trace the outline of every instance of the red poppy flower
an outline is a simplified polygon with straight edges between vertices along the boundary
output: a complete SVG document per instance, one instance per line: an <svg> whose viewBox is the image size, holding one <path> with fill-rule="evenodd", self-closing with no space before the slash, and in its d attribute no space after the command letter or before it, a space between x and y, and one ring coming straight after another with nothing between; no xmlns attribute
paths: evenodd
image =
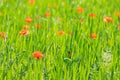
<svg viewBox="0 0 120 80"><path fill-rule="evenodd" d="M36 19L39 20L40 18L40 16L36 16Z"/></svg>
<svg viewBox="0 0 120 80"><path fill-rule="evenodd" d="M24 25L24 29L26 30L30 29L30 26L28 25Z"/></svg>
<svg viewBox="0 0 120 80"><path fill-rule="evenodd" d="M105 17L104 20L106 23L112 22L112 18L110 17Z"/></svg>
<svg viewBox="0 0 120 80"><path fill-rule="evenodd" d="M25 36L29 34L29 31L27 30L21 30L20 32L20 36L21 35Z"/></svg>
<svg viewBox="0 0 120 80"><path fill-rule="evenodd" d="M120 23L118 26L118 29L120 29Z"/></svg>
<svg viewBox="0 0 120 80"><path fill-rule="evenodd" d="M27 19L26 17L26 22L31 23L32 22L32 18L28 17Z"/></svg>
<svg viewBox="0 0 120 80"><path fill-rule="evenodd" d="M119 17L120 17L120 12L114 12L115 15Z"/></svg>
<svg viewBox="0 0 120 80"><path fill-rule="evenodd" d="M60 35L64 35L66 33L63 31L58 31L57 34Z"/></svg>
<svg viewBox="0 0 120 80"><path fill-rule="evenodd" d="M96 39L97 38L97 34L96 33L92 33L91 36L91 38Z"/></svg>
<svg viewBox="0 0 120 80"><path fill-rule="evenodd" d="M82 7L78 7L77 10L78 13L80 13L84 12L84 9Z"/></svg>
<svg viewBox="0 0 120 80"><path fill-rule="evenodd" d="M34 5L35 4L35 0L29 0L30 4Z"/></svg>
<svg viewBox="0 0 120 80"><path fill-rule="evenodd" d="M36 24L36 27L37 29L41 27L41 25L40 24Z"/></svg>
<svg viewBox="0 0 120 80"><path fill-rule="evenodd" d="M81 24L85 21L83 19L80 19L79 23Z"/></svg>
<svg viewBox="0 0 120 80"><path fill-rule="evenodd" d="M50 16L50 12L46 12L45 15L46 18L49 18Z"/></svg>
<svg viewBox="0 0 120 80"><path fill-rule="evenodd" d="M74 33L72 31L68 33L71 35Z"/></svg>
<svg viewBox="0 0 120 80"><path fill-rule="evenodd" d="M6 38L6 34L4 32L0 32L0 37L4 39Z"/></svg>
<svg viewBox="0 0 120 80"><path fill-rule="evenodd" d="M43 56L42 52L38 51L34 52L33 51L33 56L39 60L39 59L43 57Z"/></svg>
<svg viewBox="0 0 120 80"><path fill-rule="evenodd" d="M96 14L91 13L89 16L93 18L94 17L96 17Z"/></svg>

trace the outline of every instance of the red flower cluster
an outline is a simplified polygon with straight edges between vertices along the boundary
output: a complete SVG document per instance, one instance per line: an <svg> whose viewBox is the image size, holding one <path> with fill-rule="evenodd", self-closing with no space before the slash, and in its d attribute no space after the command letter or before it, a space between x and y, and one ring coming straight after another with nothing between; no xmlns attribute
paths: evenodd
<svg viewBox="0 0 120 80"><path fill-rule="evenodd" d="M35 4L35 0L29 0L30 4L34 5Z"/></svg>
<svg viewBox="0 0 120 80"><path fill-rule="evenodd" d="M64 35L65 33L65 32L61 30L62 31L58 31L57 34L60 35Z"/></svg>
<svg viewBox="0 0 120 80"><path fill-rule="evenodd" d="M29 34L29 31L28 30L24 30L24 29L20 31L20 35L21 35L25 36Z"/></svg>
<svg viewBox="0 0 120 80"><path fill-rule="evenodd" d="M33 56L39 60L40 59L43 57L43 53L39 51L35 51L37 52L33 52Z"/></svg>
<svg viewBox="0 0 120 80"><path fill-rule="evenodd" d="M110 17L105 17L104 19L104 23L105 22L107 23L112 22L112 18Z"/></svg>
<svg viewBox="0 0 120 80"><path fill-rule="evenodd" d="M77 10L78 13L80 13L84 12L84 9L82 7L78 7Z"/></svg>
<svg viewBox="0 0 120 80"><path fill-rule="evenodd" d="M6 38L6 34L4 32L0 32L0 37L4 39Z"/></svg>
<svg viewBox="0 0 120 80"><path fill-rule="evenodd" d="M96 33L92 33L91 36L91 38L96 39L97 38L97 34Z"/></svg>
<svg viewBox="0 0 120 80"><path fill-rule="evenodd" d="M26 21L27 23L31 23L32 22L32 18L28 17L27 19L26 17Z"/></svg>

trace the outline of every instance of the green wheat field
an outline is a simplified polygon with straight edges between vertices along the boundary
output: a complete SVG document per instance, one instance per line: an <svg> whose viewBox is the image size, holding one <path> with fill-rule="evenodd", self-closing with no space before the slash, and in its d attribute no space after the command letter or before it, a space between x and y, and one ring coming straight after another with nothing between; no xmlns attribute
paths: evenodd
<svg viewBox="0 0 120 80"><path fill-rule="evenodd" d="M0 80L120 80L120 0L0 0Z"/></svg>

